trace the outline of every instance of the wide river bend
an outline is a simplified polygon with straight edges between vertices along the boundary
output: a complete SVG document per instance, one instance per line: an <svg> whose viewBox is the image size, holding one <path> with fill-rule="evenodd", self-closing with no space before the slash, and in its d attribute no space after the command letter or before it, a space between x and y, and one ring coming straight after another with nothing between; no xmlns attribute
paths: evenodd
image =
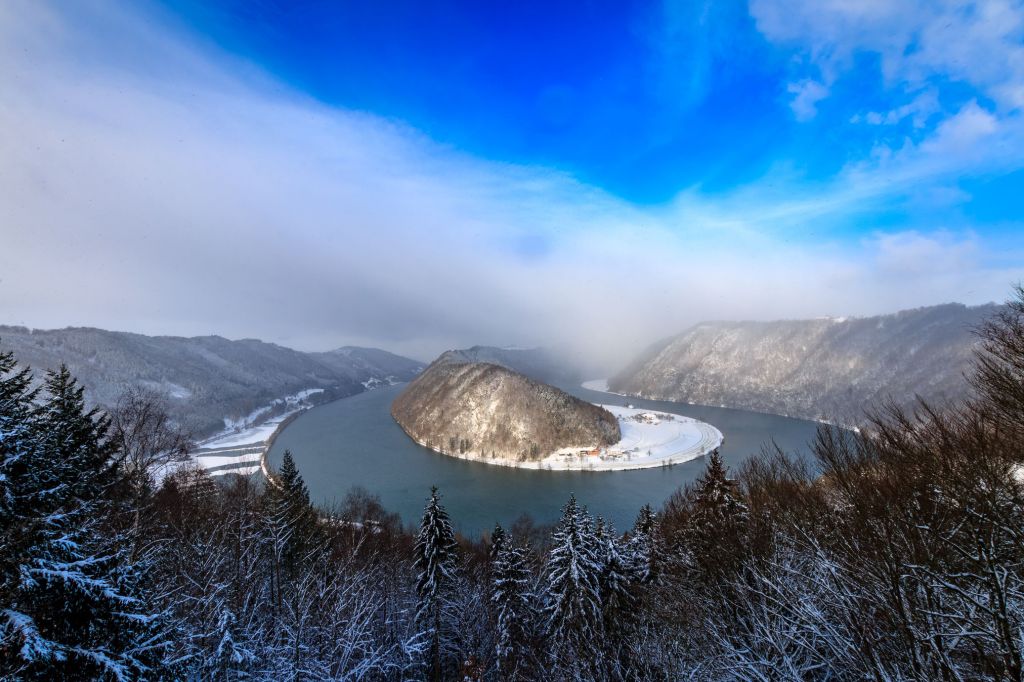
<svg viewBox="0 0 1024 682"><path fill-rule="evenodd" d="M365 392L313 408L296 419L279 434L269 454L270 465L279 466L285 449L290 449L314 501L328 506L341 501L352 486L361 486L378 495L387 510L397 512L406 524L417 523L432 485L438 485L456 530L475 537L499 522L506 527L525 512L541 522L554 521L571 492L596 515L602 515L621 531L629 529L640 507L647 502L657 509L680 486L696 478L705 467L704 457L670 467L625 471L542 471L503 467L461 460L433 452L414 443L390 417L390 405L404 384ZM725 435L720 451L726 464L733 469L772 439L787 452L806 453L818 425L813 422L739 410L623 397L578 387L561 387L590 402L636 406L688 416L712 424Z"/></svg>

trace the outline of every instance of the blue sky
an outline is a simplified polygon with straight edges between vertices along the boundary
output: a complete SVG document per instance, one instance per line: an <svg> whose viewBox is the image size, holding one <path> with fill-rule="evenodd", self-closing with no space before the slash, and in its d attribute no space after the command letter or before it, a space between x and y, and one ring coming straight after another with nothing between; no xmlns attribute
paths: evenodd
<svg viewBox="0 0 1024 682"><path fill-rule="evenodd" d="M810 183L829 179L876 150L917 143L934 135L940 124L973 100L992 114L1009 114L986 88L987 78L958 77L940 63L927 62L913 80L885 75L884 54L900 30L911 32L902 48L909 56L922 50L918 33L930 21L978 22L986 4L954 3L915 26L904 26L904 12L877 18L873 38L840 35L823 49L848 55L816 57L814 41L784 38L785 28L771 28L771 6L787 3L707 2L630 3L618 2L505 3L189 2L166 5L185 25L323 102L403 121L441 143L491 160L556 167L633 203L667 203L682 189L698 186L709 195L755 181L781 165ZM983 173L954 183L981 200L964 203L966 214L992 222L1022 218L1013 198L1023 187L1018 177ZM856 34L856 16L828 16L826 3L807 3L811 22L837 21ZM808 81L821 88L828 79L828 95L798 101L793 89ZM928 103L886 124L869 123L923 97ZM1019 23L1020 3L987 3L1012 14ZM973 59L1011 59L998 49L970 55ZM1020 48L1020 26L1005 41ZM886 212L883 221L901 223L899 214ZM1017 76L1007 64L1007 81Z"/></svg>
<svg viewBox="0 0 1024 682"><path fill-rule="evenodd" d="M206 3L171 3L170 8L192 27L324 102L402 120L442 142L473 154L509 162L555 166L631 201L650 204L670 200L680 188L699 183L711 190L756 178L781 156L805 158L811 175L836 170L837 157L815 158L814 148L830 131L795 124L785 100L786 55L768 44L756 29L744 3L695 3L672 8L646 3L260 3L236 2L214 7Z"/></svg>
<svg viewBox="0 0 1024 682"><path fill-rule="evenodd" d="M444 348L475 343L567 343L613 360L702 319L868 315L948 301L979 303L1002 299L1024 275L1024 118L1024 5L1021 1L753 0L746 2L554 3L157 2L9 0L0 6L0 215L10 246L0 256L0 304L11 322L41 327L86 324L153 333L254 335L305 349L353 342L380 345L425 357Z"/></svg>

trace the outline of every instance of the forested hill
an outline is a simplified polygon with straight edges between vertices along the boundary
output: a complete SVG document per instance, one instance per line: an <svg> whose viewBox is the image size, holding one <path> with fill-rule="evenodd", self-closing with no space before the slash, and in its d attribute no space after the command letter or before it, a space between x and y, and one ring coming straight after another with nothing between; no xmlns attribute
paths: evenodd
<svg viewBox="0 0 1024 682"><path fill-rule="evenodd" d="M1000 308L993 305L973 307L950 303L875 317L749 322L705 322L679 335L655 345L609 382L610 390L631 395L747 409L804 418L832 420L853 425L862 419L864 410L891 397L899 406L910 407L918 395L934 402L963 398L969 390L963 376L971 361L976 339L971 330Z"/></svg>
<svg viewBox="0 0 1024 682"><path fill-rule="evenodd" d="M606 410L496 364L477 362L463 362L459 354L445 353L417 378L397 397L392 406L392 416L414 440L444 453L475 459L497 458L518 461L538 460L564 447L594 447L617 442L621 437L617 420Z"/></svg>
<svg viewBox="0 0 1024 682"><path fill-rule="evenodd" d="M224 428L224 419L239 419L275 401L310 389L323 389L314 396L319 400L355 394L376 382L408 381L422 369L422 363L378 349L347 347L324 353L306 353L252 339L230 340L217 336L191 337L150 336L90 328L69 328L57 330L30 330L23 327L0 326L0 349L13 351L20 362L37 370L54 369L64 362L86 388L89 403L111 407L128 386L143 386L166 394L172 416L200 437Z"/></svg>

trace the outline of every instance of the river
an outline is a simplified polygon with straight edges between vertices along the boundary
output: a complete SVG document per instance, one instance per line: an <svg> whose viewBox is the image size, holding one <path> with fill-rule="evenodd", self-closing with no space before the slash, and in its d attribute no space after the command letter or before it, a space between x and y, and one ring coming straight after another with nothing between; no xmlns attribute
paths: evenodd
<svg viewBox="0 0 1024 682"><path fill-rule="evenodd" d="M313 408L296 419L279 434L269 454L270 463L277 468L285 449L290 449L315 503L329 506L340 502L351 487L360 485L380 497L385 508L398 513L406 524L417 523L432 485L437 485L456 529L474 537L500 523L506 527L525 512L541 523L555 520L571 492L596 515L601 515L621 531L628 530L643 503L659 508L679 486L695 479L704 468L704 458L665 468L607 472L541 471L503 467L450 458L417 445L395 424L389 413L391 403L404 384L366 392ZM806 453L818 425L814 422L740 410L628 398L572 386L571 393L593 402L635 406L688 416L712 424L723 433L722 458L733 470L772 439L787 452Z"/></svg>

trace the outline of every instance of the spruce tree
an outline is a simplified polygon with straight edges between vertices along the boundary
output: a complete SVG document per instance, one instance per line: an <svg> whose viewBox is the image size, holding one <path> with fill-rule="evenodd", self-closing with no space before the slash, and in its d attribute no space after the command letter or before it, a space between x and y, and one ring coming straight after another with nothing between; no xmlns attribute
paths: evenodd
<svg viewBox="0 0 1024 682"><path fill-rule="evenodd" d="M600 588L602 614L605 633L613 639L617 638L624 630L632 616L636 601L633 591L634 573L613 530L610 526L605 528L600 538L599 555L601 561Z"/></svg>
<svg viewBox="0 0 1024 682"><path fill-rule="evenodd" d="M748 509L736 481L728 477L726 468L717 450L711 454L705 471L695 484L691 513L684 528L684 539L692 564L703 578L712 579L729 573L740 559L740 549L748 515Z"/></svg>
<svg viewBox="0 0 1024 682"><path fill-rule="evenodd" d="M429 659L432 679L439 680L443 677L441 659L445 620L445 606L456 578L457 545L447 512L441 504L436 485L425 507L414 548L415 558L415 567L418 572L417 589L418 605L416 616L417 623L429 633L430 643Z"/></svg>
<svg viewBox="0 0 1024 682"><path fill-rule="evenodd" d="M21 564L27 560L26 552L36 532L34 515L26 498L27 480L31 473L30 464L36 459L31 429L32 425L33 405L37 392L31 389L32 377L27 367L17 372L13 353L0 353L0 529L0 654L0 679L16 679L27 665L26 659L32 650L45 646L30 613L16 607L22 588Z"/></svg>
<svg viewBox="0 0 1024 682"><path fill-rule="evenodd" d="M278 569L278 594L284 580L294 579L302 563L316 547L317 523L316 511L311 506L307 489L290 451L286 449L279 472L267 486L267 520L273 552L274 564Z"/></svg>
<svg viewBox="0 0 1024 682"><path fill-rule="evenodd" d="M34 400L38 393L31 388L32 376L28 367L15 372L16 363L13 353L0 353L0 527L7 529L13 528L18 488L17 484L26 474L26 465L31 456L34 441L30 438ZM6 532L0 538L0 549L4 548L11 539ZM8 574L5 569L0 586L0 591L7 585ZM0 551L0 563L11 554L7 551Z"/></svg>
<svg viewBox="0 0 1024 682"><path fill-rule="evenodd" d="M28 437L32 444L21 449L21 459L6 482L11 506L6 536L11 540L7 560L19 569L14 581L6 574L2 608L5 618L2 672L23 679L131 678L146 670L154 642L145 644L153 618L146 615L139 600L130 596L131 587L141 582L109 524L112 511L110 496L117 479L112 450L105 438L109 421L96 410L86 410L82 389L63 366L46 377L46 400L32 411ZM17 391L18 381L5 383L5 392Z"/></svg>
<svg viewBox="0 0 1024 682"><path fill-rule="evenodd" d="M528 642L528 624L531 619L530 571L527 565L526 549L516 546L512 538L503 535L502 545L492 564L492 604L495 614L497 637L495 649L498 671L505 680L515 679L522 668L524 655Z"/></svg>
<svg viewBox="0 0 1024 682"><path fill-rule="evenodd" d="M491 534L490 543L488 550L489 559L492 565L495 563L502 550L506 537L506 533L500 524L496 524L494 529Z"/></svg>
<svg viewBox="0 0 1024 682"><path fill-rule="evenodd" d="M598 640L601 628L600 587L601 562L598 553L593 524L585 510L579 507L573 494L563 509L561 518L552 536L552 548L549 554L546 568L547 586L545 616L552 655L571 665L588 663L585 652L593 650L594 642Z"/></svg>
<svg viewBox="0 0 1024 682"><path fill-rule="evenodd" d="M663 562L663 549L660 535L658 518L648 503L641 508L626 546L626 556L637 581L643 585L657 585L661 583Z"/></svg>

